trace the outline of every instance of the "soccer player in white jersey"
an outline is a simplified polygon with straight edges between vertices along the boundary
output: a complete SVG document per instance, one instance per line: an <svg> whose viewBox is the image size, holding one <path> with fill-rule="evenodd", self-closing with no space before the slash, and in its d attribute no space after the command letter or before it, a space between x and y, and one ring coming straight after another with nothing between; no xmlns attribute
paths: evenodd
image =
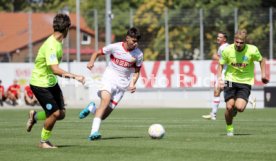
<svg viewBox="0 0 276 161"><path fill-rule="evenodd" d="M214 90L214 96L211 104L212 110L209 115L202 115L203 118L208 119L216 120L216 115L218 108L218 107L220 103L220 93L222 92L221 88L218 87L218 82L216 79ZM227 34L223 32L218 32L217 38L217 42L219 46L217 53L214 54L212 58L217 61L219 61L220 58L223 50L229 45L227 42ZM224 66L223 72L224 73L227 66ZM225 74L221 75L223 76Z"/></svg>
<svg viewBox="0 0 276 161"><path fill-rule="evenodd" d="M142 51L138 47L138 42L141 37L140 31L136 28L132 26L127 32L124 42L120 42L108 45L104 47L97 52L93 53L89 62L86 67L91 70L97 57L101 55L110 55L111 60L108 65L103 75L101 82L102 83L98 91L98 95L101 99L100 104L97 109L94 102L90 102L88 106L80 112L79 116L81 120L90 114L88 113L94 113L94 118L92 122L92 127L91 132L88 138L89 141L100 139L101 135L99 131L101 122L102 120L106 119L119 103L123 96L125 91L128 90L132 93L136 91L136 87L135 85L139 77L140 69L142 65L143 59L143 55Z"/></svg>

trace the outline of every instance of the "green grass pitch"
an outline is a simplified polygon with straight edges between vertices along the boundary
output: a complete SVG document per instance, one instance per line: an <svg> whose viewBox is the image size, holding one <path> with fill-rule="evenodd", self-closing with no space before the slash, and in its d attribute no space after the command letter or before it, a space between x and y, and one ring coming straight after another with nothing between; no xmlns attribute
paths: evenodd
<svg viewBox="0 0 276 161"><path fill-rule="evenodd" d="M235 133L234 137L226 137L224 114L224 109L219 110L217 121L204 120L200 116L209 112L209 109L177 109L173 108L163 109L122 109L118 108L112 113L108 119L102 122L101 128L102 140L89 142L87 138L90 131L92 116L82 120L78 119L78 114L81 109L67 109L67 115L65 119L56 123L51 141L60 148L56 149L41 149L37 147L43 122L37 123L29 134L25 131L28 109L5 110L5 109L0 110L0 161L91 161L271 161L276 160L276 109L267 109L253 110L247 109L244 113L238 114L234 121ZM160 140L154 140L150 139L147 133L148 127L154 123L160 123L165 127L166 131L165 137Z"/></svg>

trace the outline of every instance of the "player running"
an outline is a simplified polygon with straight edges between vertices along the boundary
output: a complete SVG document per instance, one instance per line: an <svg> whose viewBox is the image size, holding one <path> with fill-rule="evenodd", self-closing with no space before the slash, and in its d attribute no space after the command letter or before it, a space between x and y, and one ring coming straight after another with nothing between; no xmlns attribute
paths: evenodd
<svg viewBox="0 0 276 161"><path fill-rule="evenodd" d="M220 102L220 95L223 90L223 89L220 88L218 84L218 80L216 80L214 90L214 96L212 101L211 106L212 109L210 113L206 115L202 115L203 118L207 119L216 120L216 116ZM221 57L221 55L224 49L229 45L227 41L228 37L226 33L224 32L218 32L217 38L217 42L219 45L219 47L217 53L214 54L213 57L214 60L219 61ZM251 103L253 108L257 107L256 106L256 98L254 97L249 97L249 103ZM226 70L227 66L228 65L224 65L222 72L222 79L224 79L224 74Z"/></svg>
<svg viewBox="0 0 276 161"><path fill-rule="evenodd" d="M98 91L98 95L101 99L98 109L93 101L86 108L81 111L79 115L80 119L84 118L90 113L95 114L92 124L91 132L88 138L90 141L100 139L101 135L99 131L101 122L102 120L106 119L115 108L118 104L122 98L126 90L129 90L132 94L137 90L135 85L139 77L140 69L142 65L143 59L143 55L142 51L138 47L138 42L141 37L140 32L137 28L133 27L128 30L124 42L120 42L108 45L103 48L97 52L93 53L87 67L90 71L94 67L94 63L98 56L103 55L110 55L111 60L108 65L103 75L101 85Z"/></svg>
<svg viewBox="0 0 276 161"><path fill-rule="evenodd" d="M266 61L261 55L257 47L253 45L246 44L246 40L247 36L246 30L239 30L235 35L234 39L234 43L228 46L222 53L222 57L220 60L220 64L218 68L218 78L220 87L224 89L224 97L226 104L225 118L227 127L226 126L227 132L227 136L234 136L233 117L236 117L237 112L242 112L245 110L251 90L251 87L254 83L254 61L260 62L262 82L265 84L269 82L267 78L265 69ZM224 65L227 65L227 68L225 72L225 83L222 79L222 73Z"/></svg>
<svg viewBox="0 0 276 161"><path fill-rule="evenodd" d="M61 76L67 78L72 78L77 80L82 83L84 83L84 77L80 75L76 75L65 71L58 66L61 61L63 53L62 48L62 42L66 37L68 33L71 22L69 16L62 14L58 14L54 17L53 26L54 32L43 44L40 48L38 52L37 56L35 60L35 66L32 72L30 83L31 89L42 107L45 111L37 112L32 109L29 113L29 118L27 124L27 131L30 132L34 124L39 120L45 120L44 125L42 129L40 142L39 147L44 148L58 148L50 143L49 139L51 136L52 131L57 120L61 120L65 118L65 113L64 100L62 92L58 83L57 76Z"/></svg>

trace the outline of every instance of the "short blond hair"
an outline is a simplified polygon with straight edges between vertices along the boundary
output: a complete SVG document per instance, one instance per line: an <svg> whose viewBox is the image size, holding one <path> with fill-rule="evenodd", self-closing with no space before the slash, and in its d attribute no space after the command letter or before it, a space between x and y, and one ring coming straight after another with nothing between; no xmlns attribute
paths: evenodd
<svg viewBox="0 0 276 161"><path fill-rule="evenodd" d="M244 41L246 41L247 35L247 31L244 29L240 29L242 30L238 30L235 35L235 39L240 39Z"/></svg>

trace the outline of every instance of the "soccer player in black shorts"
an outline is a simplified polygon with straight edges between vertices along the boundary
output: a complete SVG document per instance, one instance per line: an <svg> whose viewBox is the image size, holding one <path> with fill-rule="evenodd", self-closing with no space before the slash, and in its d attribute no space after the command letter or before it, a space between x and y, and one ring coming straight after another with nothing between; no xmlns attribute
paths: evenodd
<svg viewBox="0 0 276 161"><path fill-rule="evenodd" d="M32 109L29 113L29 118L27 124L27 131L30 132L34 124L39 120L45 120L43 129L42 129L40 142L39 147L44 148L56 148L56 146L52 145L49 140L52 131L56 121L64 119L65 115L64 101L62 92L59 86L57 76L68 78L72 78L84 84L85 80L84 76L80 75L76 75L63 70L58 66L61 61L63 53L62 48L62 42L66 37L68 33L71 22L69 17L65 14L57 14L54 18L53 22L53 26L54 32L43 44L40 48L35 61L35 66L32 72L32 76L30 80L30 86L34 94L42 107L44 111L37 112Z"/></svg>
<svg viewBox="0 0 276 161"><path fill-rule="evenodd" d="M246 44L246 40L247 34L246 30L239 30L235 35L234 39L234 43L226 47L222 53L222 56L220 60L220 64L218 67L218 80L221 82L219 87L224 88L224 96L226 104L225 118L227 126L227 136L234 136L233 118L238 112L242 112L245 110L251 90L251 87L254 83L254 61L259 61L261 69L262 81L265 84L269 82L266 76L265 67L266 62L260 53L257 47L250 44ZM225 73L225 83L221 80L223 65L228 65Z"/></svg>

